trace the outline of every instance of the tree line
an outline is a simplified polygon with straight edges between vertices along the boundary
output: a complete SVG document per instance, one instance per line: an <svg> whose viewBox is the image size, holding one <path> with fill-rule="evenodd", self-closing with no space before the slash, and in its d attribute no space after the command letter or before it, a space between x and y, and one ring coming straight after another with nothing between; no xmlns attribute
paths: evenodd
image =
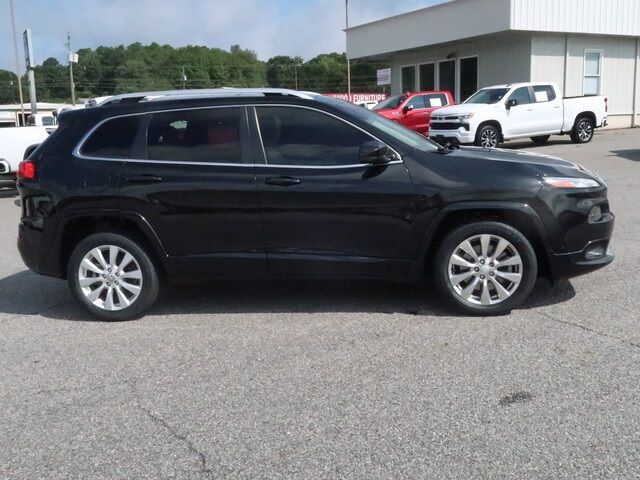
<svg viewBox="0 0 640 480"><path fill-rule="evenodd" d="M236 45L227 50L202 46L188 46L176 48L168 45L134 43L127 46L85 48L78 51L79 62L73 65L77 99L141 91L193 88L240 87L264 87L291 88L321 92L347 92L347 63L345 53L332 53L322 54L305 62L301 57L275 56L265 62L258 59L255 52ZM53 102L70 102L69 68L54 58L48 58L34 69L38 101ZM383 67L375 62L351 61L352 92L377 92L382 90L376 84L376 70ZM14 72L0 70L0 103L15 103L19 101L17 81ZM29 99L26 75L22 79L25 102Z"/></svg>

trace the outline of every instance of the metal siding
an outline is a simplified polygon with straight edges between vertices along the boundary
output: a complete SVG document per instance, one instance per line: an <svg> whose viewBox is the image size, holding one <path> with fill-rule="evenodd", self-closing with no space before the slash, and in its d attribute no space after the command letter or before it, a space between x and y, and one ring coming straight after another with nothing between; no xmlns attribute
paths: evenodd
<svg viewBox="0 0 640 480"><path fill-rule="evenodd" d="M350 58L360 58L444 43L477 36L508 30L510 22L510 0L458 0L446 3L347 29L347 50Z"/></svg>
<svg viewBox="0 0 640 480"><path fill-rule="evenodd" d="M580 33L614 35L640 36L640 2L636 0L512 0L511 7L511 29L535 31Z"/></svg>

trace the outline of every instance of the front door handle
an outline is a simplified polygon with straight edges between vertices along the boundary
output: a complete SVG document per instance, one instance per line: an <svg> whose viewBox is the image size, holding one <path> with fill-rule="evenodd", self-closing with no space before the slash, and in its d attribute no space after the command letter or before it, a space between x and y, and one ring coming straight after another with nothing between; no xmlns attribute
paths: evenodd
<svg viewBox="0 0 640 480"><path fill-rule="evenodd" d="M128 182L133 183L157 183L162 182L162 177L150 174L143 174L131 176L127 178Z"/></svg>
<svg viewBox="0 0 640 480"><path fill-rule="evenodd" d="M300 179L286 176L280 176L276 177L268 177L264 182L269 185L280 186L284 187L296 185L302 183Z"/></svg>

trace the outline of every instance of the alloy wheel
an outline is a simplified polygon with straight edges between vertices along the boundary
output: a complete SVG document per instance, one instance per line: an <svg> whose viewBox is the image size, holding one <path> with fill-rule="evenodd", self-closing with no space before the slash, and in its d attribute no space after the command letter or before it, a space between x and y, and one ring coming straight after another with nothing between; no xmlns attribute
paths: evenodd
<svg viewBox="0 0 640 480"><path fill-rule="evenodd" d="M450 257L448 265L448 277L451 286L459 297L470 304L487 306L501 303L513 295L520 285L523 275L523 261L519 253L512 243L497 235L486 234L472 236L465 240L456 247Z"/></svg>
<svg viewBox="0 0 640 480"><path fill-rule="evenodd" d="M492 129L488 129L483 131L481 135L481 146L485 148L495 148L498 144L498 136L496 132Z"/></svg>
<svg viewBox="0 0 640 480"><path fill-rule="evenodd" d="M142 271L138 262L130 253L121 247L113 245L102 245L92 249L83 257L78 270L78 280L82 293L89 302L101 309L109 311L117 311L131 306L140 296L143 280Z"/></svg>
<svg viewBox="0 0 640 480"><path fill-rule="evenodd" d="M589 140L593 134L593 127L589 121L584 120L579 123L577 131L579 139L584 142Z"/></svg>

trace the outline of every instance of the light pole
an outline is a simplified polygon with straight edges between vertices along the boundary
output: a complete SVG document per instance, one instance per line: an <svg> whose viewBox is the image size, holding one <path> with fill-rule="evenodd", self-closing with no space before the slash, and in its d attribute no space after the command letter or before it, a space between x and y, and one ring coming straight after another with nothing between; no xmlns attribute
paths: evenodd
<svg viewBox="0 0 640 480"><path fill-rule="evenodd" d="M67 32L67 41L65 45L68 50L69 69L70 87L72 105L76 105L75 86L73 74L73 66L75 54L71 51L71 37L70 32Z"/></svg>
<svg viewBox="0 0 640 480"><path fill-rule="evenodd" d="M21 79L20 73L18 49L16 39L16 32L14 12L13 4L13 0L9 0L11 20L12 24L14 50L16 66L16 74L18 85L20 103L21 107L21 112L22 120L24 123L25 117L24 108L24 104Z"/></svg>
<svg viewBox="0 0 640 480"><path fill-rule="evenodd" d="M351 99L351 82L350 65L350 61L348 51L348 40L345 46L345 52L347 64L347 85L348 89L349 99ZM349 0L345 0L345 23L346 27L345 30L345 34L348 35L346 31L349 27L348 4Z"/></svg>

